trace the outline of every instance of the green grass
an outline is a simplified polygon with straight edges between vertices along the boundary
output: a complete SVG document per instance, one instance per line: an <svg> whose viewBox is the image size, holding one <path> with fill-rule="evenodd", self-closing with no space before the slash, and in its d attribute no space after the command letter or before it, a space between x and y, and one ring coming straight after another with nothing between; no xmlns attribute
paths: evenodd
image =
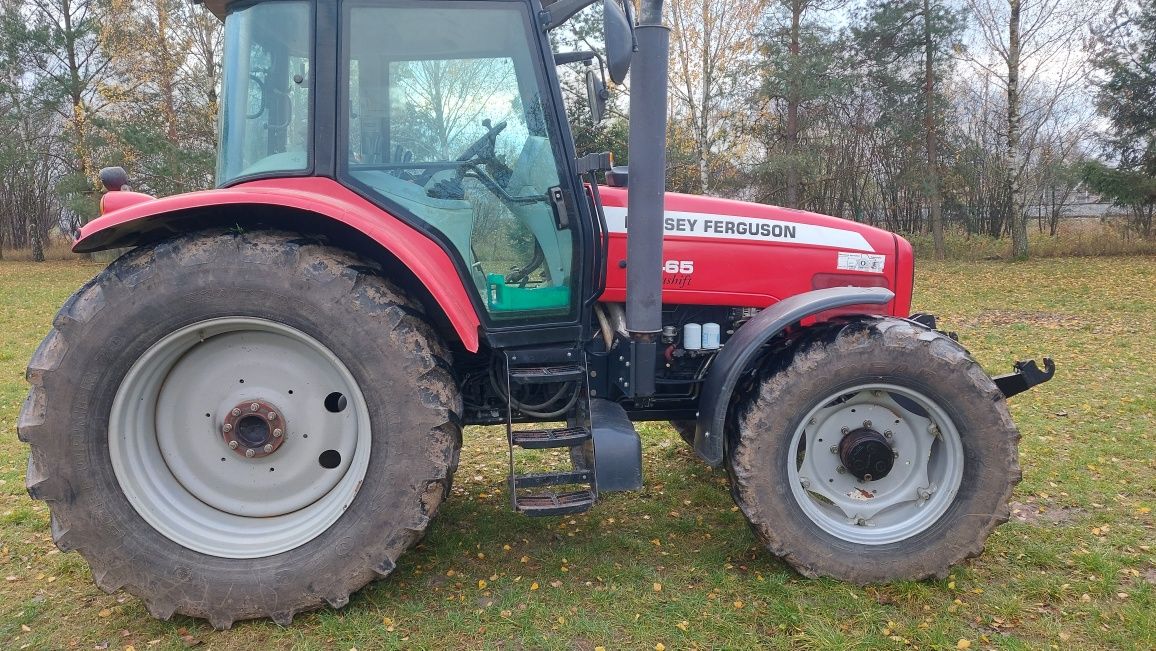
<svg viewBox="0 0 1156 651"><path fill-rule="evenodd" d="M0 648L185 648L184 634L212 649L388 649L392 648L639 649L668 648L953 649L964 639L974 648L1156 648L1156 565L1153 509L1156 503L1156 258L1057 258L1024 263L919 263L916 308L937 313L992 373L1007 371L1013 359L1052 353L1060 368L1057 379L1011 401L1020 432L1024 480L1014 496L1018 515L994 533L983 556L957 569L950 580L858 588L831 580L804 580L758 546L727 494L726 475L703 467L664 424L643 425L646 490L609 496L590 513L565 519L528 519L509 513L504 487L505 447L500 430L469 428L454 491L423 544L403 557L395 574L360 591L346 609L301 615L286 629L266 621L242 623L221 633L196 620L154 621L135 597L101 593L78 554L57 552L49 539L47 509L23 493L26 448L15 439L15 419L24 394L23 367L65 297L99 268L94 264L0 262Z"/></svg>

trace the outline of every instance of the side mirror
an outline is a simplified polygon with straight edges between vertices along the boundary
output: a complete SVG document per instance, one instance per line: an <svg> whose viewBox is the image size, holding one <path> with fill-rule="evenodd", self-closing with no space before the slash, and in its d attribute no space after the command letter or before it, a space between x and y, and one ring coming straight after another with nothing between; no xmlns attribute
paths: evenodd
<svg viewBox="0 0 1156 651"><path fill-rule="evenodd" d="M592 67L587 69L585 79L586 83L588 104L589 104L594 122L599 123L604 119L606 110L606 105L609 94L604 83L599 75Z"/></svg>
<svg viewBox="0 0 1156 651"><path fill-rule="evenodd" d="M604 32L607 60L610 78L615 84L623 84L626 80L635 46L632 22L623 8L616 0L603 0L603 10Z"/></svg>

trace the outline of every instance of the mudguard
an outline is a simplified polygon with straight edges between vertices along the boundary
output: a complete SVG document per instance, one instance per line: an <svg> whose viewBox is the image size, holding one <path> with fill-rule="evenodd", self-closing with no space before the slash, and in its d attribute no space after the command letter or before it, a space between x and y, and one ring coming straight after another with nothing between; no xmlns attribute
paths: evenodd
<svg viewBox="0 0 1156 651"><path fill-rule="evenodd" d="M724 459L724 428L733 392L740 378L765 344L793 323L827 310L859 305L879 305L889 303L896 295L886 288L836 287L800 293L781 301L760 312L738 329L715 358L703 384L694 447L698 456L713 467L719 467Z"/></svg>
<svg viewBox="0 0 1156 651"><path fill-rule="evenodd" d="M227 209L256 211L271 207L307 212L346 226L366 236L407 267L426 288L444 313L466 349L475 353L479 347L479 319L453 262L445 250L427 235L404 223L333 180L319 177L260 180L224 189L190 193L130 204L108 213L84 226L72 249L79 253L130 246L169 234L204 227L216 210ZM286 213L283 224L277 224L276 212L265 211L262 222L294 229L293 214Z"/></svg>

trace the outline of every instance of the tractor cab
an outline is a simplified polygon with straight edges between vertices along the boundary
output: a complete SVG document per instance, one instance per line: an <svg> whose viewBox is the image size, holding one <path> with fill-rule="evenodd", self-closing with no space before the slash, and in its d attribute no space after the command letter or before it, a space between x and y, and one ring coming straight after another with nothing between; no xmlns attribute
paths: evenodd
<svg viewBox="0 0 1156 651"><path fill-rule="evenodd" d="M541 25L548 13L534 2L314 2L281 0L228 7L217 179L222 188L268 177L321 176L332 178L395 217L435 239L451 256L480 314L492 329L527 323L580 324L579 304L599 291L593 276L595 246L594 211L579 177L549 41ZM573 342L576 329L564 334Z"/></svg>

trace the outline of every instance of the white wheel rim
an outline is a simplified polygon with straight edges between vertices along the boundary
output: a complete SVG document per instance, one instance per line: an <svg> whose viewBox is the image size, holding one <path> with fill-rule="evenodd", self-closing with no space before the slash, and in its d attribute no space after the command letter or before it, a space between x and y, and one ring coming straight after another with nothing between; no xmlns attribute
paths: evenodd
<svg viewBox="0 0 1156 651"><path fill-rule="evenodd" d="M939 405L919 391L890 384L862 384L843 390L820 401L802 420L791 441L786 470L793 497L805 515L826 532L848 542L866 545L882 545L905 540L931 527L949 509L961 485L964 467L962 442L956 425ZM886 434L894 455L894 466L884 477L865 482L846 471L837 449L846 429L853 431L868 423Z"/></svg>
<svg viewBox="0 0 1156 651"><path fill-rule="evenodd" d="M310 541L331 527L354 499L368 468L371 438L369 415L363 394L345 365L321 343L297 329L264 319L237 317L207 320L173 332L149 348L127 372L114 399L109 422L109 450L114 473L127 499L148 524L172 541L197 552L224 558L257 558L284 552ZM263 456L245 457L245 447L231 448L222 429L233 408L253 401L275 406L283 444Z"/></svg>

